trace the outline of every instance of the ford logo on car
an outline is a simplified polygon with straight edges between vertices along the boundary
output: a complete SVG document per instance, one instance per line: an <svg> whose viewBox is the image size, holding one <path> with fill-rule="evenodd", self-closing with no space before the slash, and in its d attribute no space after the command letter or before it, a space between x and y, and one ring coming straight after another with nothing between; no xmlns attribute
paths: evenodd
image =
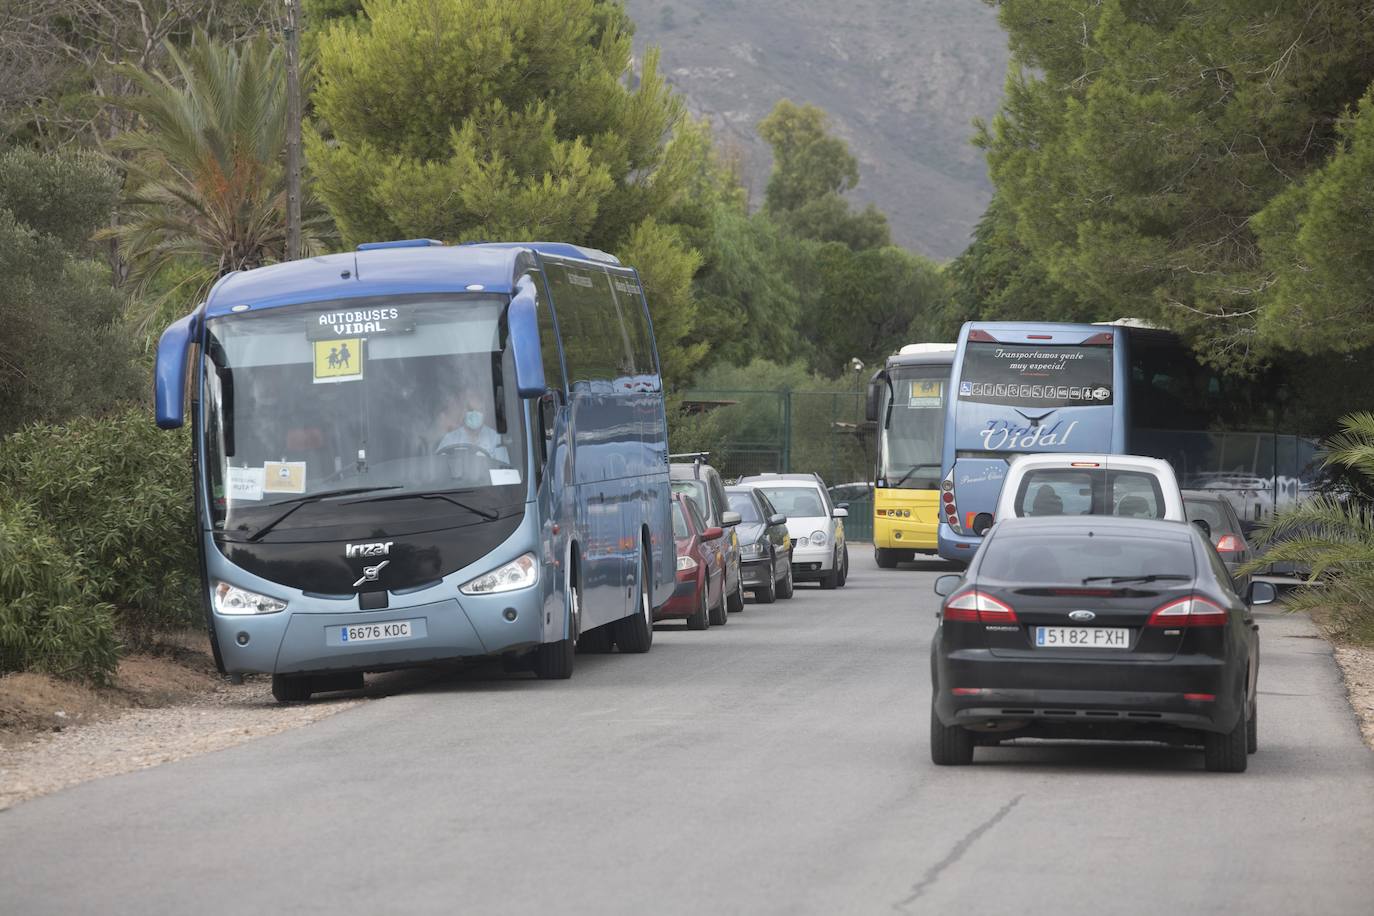
<svg viewBox="0 0 1374 916"><path fill-rule="evenodd" d="M1094 620L1096 616L1095 613L1089 610L1074 610L1068 614L1070 619L1076 622L1088 622Z"/></svg>

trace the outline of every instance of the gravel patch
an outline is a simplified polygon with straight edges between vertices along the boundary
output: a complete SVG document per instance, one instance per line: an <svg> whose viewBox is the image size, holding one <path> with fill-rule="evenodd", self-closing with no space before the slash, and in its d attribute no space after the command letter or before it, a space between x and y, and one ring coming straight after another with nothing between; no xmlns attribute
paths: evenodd
<svg viewBox="0 0 1374 916"><path fill-rule="evenodd" d="M356 693L333 699L327 697L307 704L278 705L271 695L269 678L253 678L237 686L222 681L193 696L182 696L175 705L119 711L78 727L65 727L21 741L0 745L0 811L22 801L93 779L111 776L226 748L257 738L312 723L364 702ZM69 718L59 710L52 714L59 720Z"/></svg>
<svg viewBox="0 0 1374 916"><path fill-rule="evenodd" d="M1362 733L1367 744L1374 750L1374 647L1336 644L1335 657L1342 671L1351 704L1358 716Z"/></svg>

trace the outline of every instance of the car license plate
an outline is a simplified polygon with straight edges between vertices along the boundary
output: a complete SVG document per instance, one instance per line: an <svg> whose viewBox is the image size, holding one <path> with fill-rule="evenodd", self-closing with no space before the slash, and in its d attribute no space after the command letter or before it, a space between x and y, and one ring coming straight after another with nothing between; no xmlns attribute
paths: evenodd
<svg viewBox="0 0 1374 916"><path fill-rule="evenodd" d="M1099 648L1116 649L1128 649L1130 642L1129 638L1130 630L1124 628L1074 627L1037 627L1035 642L1037 647Z"/></svg>
<svg viewBox="0 0 1374 916"><path fill-rule="evenodd" d="M415 634L414 621L406 621L342 626L337 628L340 643L347 644L409 638Z"/></svg>

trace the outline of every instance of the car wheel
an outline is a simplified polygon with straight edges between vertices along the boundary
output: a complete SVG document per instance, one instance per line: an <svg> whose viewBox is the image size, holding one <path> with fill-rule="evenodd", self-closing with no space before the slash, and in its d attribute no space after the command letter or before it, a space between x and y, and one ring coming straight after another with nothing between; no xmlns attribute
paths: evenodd
<svg viewBox="0 0 1374 916"><path fill-rule="evenodd" d="M305 675L283 675L273 674L272 679L272 693L275 699L280 702L301 702L308 701L313 693L311 676Z"/></svg>
<svg viewBox="0 0 1374 916"><path fill-rule="evenodd" d="M777 597L776 582L770 581L763 587L758 588L754 591L755 599L759 604L770 604L774 603Z"/></svg>
<svg viewBox="0 0 1374 916"><path fill-rule="evenodd" d="M708 588L704 587L698 590L698 602L697 609L685 620L688 630L707 630L710 625L709 613L706 595Z"/></svg>
<svg viewBox="0 0 1374 916"><path fill-rule="evenodd" d="M889 548L876 548L874 553L876 565L880 568L885 569L895 569L898 563L900 551Z"/></svg>
<svg viewBox="0 0 1374 916"><path fill-rule="evenodd" d="M647 559L641 558L639 579L638 612L615 622L613 626L614 638L622 653L644 653L650 650L653 638L652 610L648 587L649 575Z"/></svg>
<svg viewBox="0 0 1374 916"><path fill-rule="evenodd" d="M1228 772L1237 773L1246 771L1248 761L1247 750L1248 745L1247 730L1249 716L1242 712L1232 730L1226 733L1205 733L1204 738L1204 754L1206 770L1214 772ZM1242 702L1242 710L1246 709L1246 702Z"/></svg>
<svg viewBox="0 0 1374 916"><path fill-rule="evenodd" d="M1253 754L1257 752L1258 748L1257 726L1258 708L1258 703L1256 699L1249 715L1249 720L1247 724L1246 739L1246 750L1248 754Z"/></svg>
<svg viewBox="0 0 1374 916"><path fill-rule="evenodd" d="M843 551L837 584L841 587L846 586L849 567L847 544Z"/></svg>
<svg viewBox="0 0 1374 916"><path fill-rule="evenodd" d="M709 620L711 625L716 626L724 626L728 621L728 610L727 597L722 593L718 605L709 612ZM724 583L722 583L722 591L724 587Z"/></svg>
<svg viewBox="0 0 1374 916"><path fill-rule="evenodd" d="M839 557L837 553L832 559L832 568L830 571L823 573L820 579L820 586L822 589L829 590L837 588L839 581Z"/></svg>
<svg viewBox="0 0 1374 916"><path fill-rule="evenodd" d="M738 612L744 609L745 600L744 595L743 578L742 571L737 583L737 589L728 596L727 610L731 612Z"/></svg>
<svg viewBox="0 0 1374 916"><path fill-rule="evenodd" d="M792 570L789 562L782 579L775 583L775 592L778 598L788 599L792 598L794 593L794 587Z"/></svg>
<svg viewBox="0 0 1374 916"><path fill-rule="evenodd" d="M930 750L932 762L941 766L969 765L973 759L975 742L973 733L960 726L944 726L936 713L933 696L930 711Z"/></svg>

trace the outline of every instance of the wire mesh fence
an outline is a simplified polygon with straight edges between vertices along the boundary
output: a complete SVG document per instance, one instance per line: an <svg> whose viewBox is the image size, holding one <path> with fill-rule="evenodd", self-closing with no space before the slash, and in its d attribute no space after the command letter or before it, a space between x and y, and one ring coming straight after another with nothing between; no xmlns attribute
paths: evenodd
<svg viewBox="0 0 1374 916"><path fill-rule="evenodd" d="M849 515L845 522L846 537L857 542L872 539L871 475L873 466L874 426L864 420L864 395L858 391L812 391L748 389L696 389L685 392L682 409L696 421L690 434L692 448L711 451L710 461L728 481L749 474L807 472L818 473L831 491L833 501L848 503Z"/></svg>

